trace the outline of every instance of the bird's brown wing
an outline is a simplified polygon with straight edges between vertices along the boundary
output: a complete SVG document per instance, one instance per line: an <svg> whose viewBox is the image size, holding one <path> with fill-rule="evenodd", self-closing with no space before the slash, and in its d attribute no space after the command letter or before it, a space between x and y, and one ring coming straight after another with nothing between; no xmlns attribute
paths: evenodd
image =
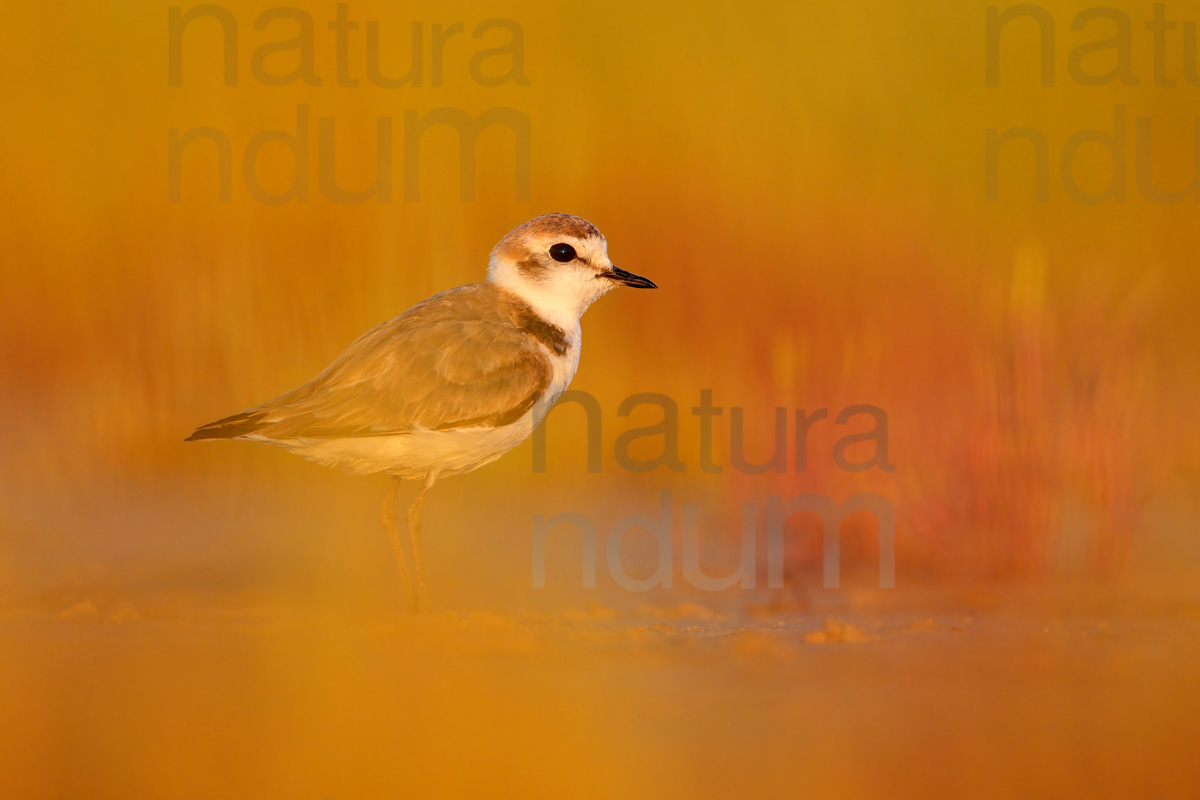
<svg viewBox="0 0 1200 800"><path fill-rule="evenodd" d="M543 396L551 381L553 366L533 335L520 325L526 316L510 297L488 284L473 284L436 295L363 335L351 345L317 378L260 406L198 430L193 438L220 438L250 434L276 439L304 438L341 438L403 433L419 429L445 430L463 427L497 427L517 421Z"/></svg>

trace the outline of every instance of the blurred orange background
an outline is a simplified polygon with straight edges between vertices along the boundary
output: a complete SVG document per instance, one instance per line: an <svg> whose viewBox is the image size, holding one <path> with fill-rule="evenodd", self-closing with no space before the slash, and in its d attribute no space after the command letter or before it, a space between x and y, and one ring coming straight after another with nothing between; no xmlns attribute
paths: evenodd
<svg viewBox="0 0 1200 800"><path fill-rule="evenodd" d="M1161 66L1177 85L1157 85L1152 3L1119 3L1131 26L1128 69L1138 81L1084 85L1071 74L1072 52L1121 30L1110 18L1071 29L1084 2L1040 3L1054 25L1054 86L1042 86L1041 37L1032 17L1006 23L999 39L999 86L986 82L987 3L711 4L697 7L458 2L432 5L354 0L345 65L358 87L340 86L335 2L296 5L311 17L315 84L266 85L253 74L255 51L297 35L294 20L255 25L269 3L221 2L237 25L237 85L224 86L221 25L211 16L189 23L180 46L181 86L169 86L169 3L19 4L1 34L7 115L0 130L3 413L9 424L0 457L0 591L6 719L5 797L380 797L403 767L421 791L610 795L616 791L722 793L795 789L796 781L845 797L929 791L1004 798L1080 788L1177 789L1196 779L1174 759L1198 700L1178 658L1163 658L1157 678L1121 672L1153 639L1124 639L1082 685L1130 679L1129 705L1057 693L1090 667L1077 655L998 628L950 661L1011 682L1044 738L1076 742L1070 767L1024 760L1021 729L926 728L872 777L858 773L857 732L835 700L824 700L829 739L808 739L785 709L728 688L761 680L793 700L791 674L870 694L882 662L808 662L801 646L757 638L673 647L645 627L682 614L713 635L753 604L798 613L787 625L821 626L804 615L835 608L955 616L1020 607L1031 632L1045 613L1144 613L1157 620L1197 617L1196 479L1200 465L1197 203L1157 204L1140 193L1136 119L1152 119L1153 184L1176 191L1199 179L1197 87L1185 80L1184 22L1200 14L1174 4ZM566 406L549 417L547 472L534 473L530 443L480 472L437 486L426 513L426 558L441 623L414 623L399 616L394 568L377 512L386 481L348 478L256 445L182 443L194 426L253 405L311 378L357 335L434 292L483 278L488 250L511 226L551 210L581 214L605 231L615 264L657 281L660 292L613 292L583 318L585 350L575 384L603 407L603 470L586 471L584 415ZM545 591L529 586L530 518L583 512L604 532L622 515L654 513L661 489L700 505L715 564L735 551L739 503L806 493L880 493L897 508L897 590L874 592L875 528L851 523L842 552L850 589L819 591L819 537L794 535L787 592L698 598L685 587L644 597L620 592L603 572L598 591L582 590L571 537L554 538ZM729 465L729 408L745 408L748 457L765 461L774 442L774 410L876 405L888 413L891 473L838 471L830 453L845 429L827 422L810 436L807 472L705 474L693 408L707 388L718 406L717 461ZM473 201L461 197L458 134L434 127L420 141L419 170L404 147L406 112L513 110L530 125L530 196L522 197L515 133L498 125L479 134ZM307 120L306 199L271 206L253 197L243 170L248 144L266 130L296 133L298 108ZM619 417L621 400L648 391L678 403L681 473L622 471L613 454L618 434L659 420L651 408ZM1064 148L1081 131L1113 132L1121 108L1124 199L1087 206L1063 184ZM392 201L336 204L320 188L319 118L333 119L337 184L360 191L377 175L376 120L392 120ZM1037 200L1033 146L1017 140L1000 151L996 201L986 199L987 132L1032 127L1048 142L1048 200ZM183 150L180 200L170 200L170 130L215 127L231 142L231 200L220 202L218 148L201 140ZM1076 735L1092 713L1161 744L1108 763ZM423 85L383 89L366 80L368 23L378 23L384 74L408 71L413 23L421 23ZM939 679L923 676L880 700L887 720L957 705L928 689ZM1071 181L1097 194L1114 180L1111 154L1093 141L1076 150ZM268 192L286 192L297 176L291 152L277 142L261 148L253 173ZM714 692L711 741L690 733L686 700L665 685ZM987 748L1012 749L1020 777L1007 784L986 767ZM465 27L445 44L441 85L433 77L432 25ZM483 74L514 78L489 86L472 76L472 57L508 44L520 55L485 58ZM1113 49L1082 56L1082 70L1099 76L1121 66ZM970 743L938 778L929 753L959 738ZM140 725L161 704L182 704L159 739ZM1009 638L1031 673L991 673ZM984 681L959 687L995 725L1004 705L980 699ZM268 72L288 75L301 62L296 49L264 56ZM921 666L947 653L907 642L895 657ZM372 698L416 715L400 738ZM865 738L875 757L903 736L886 725ZM651 562L654 544L630 542L630 571ZM657 697L655 725L618 745ZM645 754L659 747L680 762L666 774ZM516 22L520 44L504 28L472 33L492 18ZM404 199L408 170L419 172L419 202ZM489 735L463 742L455 718ZM149 748L143 760L121 752L121 740ZM407 755L372 752L367 740L388 742ZM341 726L296 735L286 723ZM811 757L794 775L778 763ZM1179 645L1195 656L1194 625Z"/></svg>

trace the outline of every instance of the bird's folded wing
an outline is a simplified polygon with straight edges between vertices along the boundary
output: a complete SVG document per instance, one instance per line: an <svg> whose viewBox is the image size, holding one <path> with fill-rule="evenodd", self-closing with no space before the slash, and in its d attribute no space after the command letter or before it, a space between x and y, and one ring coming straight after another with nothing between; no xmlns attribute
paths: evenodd
<svg viewBox="0 0 1200 800"><path fill-rule="evenodd" d="M552 366L536 339L503 314L478 307L483 299L462 289L438 295L361 336L328 369L311 382L247 412L256 425L253 434L270 438L339 438L403 433L421 429L444 430L465 427L499 427L519 420L545 394L552 377Z"/></svg>

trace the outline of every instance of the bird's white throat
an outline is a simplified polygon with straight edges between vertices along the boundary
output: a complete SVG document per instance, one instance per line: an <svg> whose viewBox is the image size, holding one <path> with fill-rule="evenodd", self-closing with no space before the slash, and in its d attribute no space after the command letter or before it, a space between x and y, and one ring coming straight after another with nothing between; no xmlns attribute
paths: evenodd
<svg viewBox="0 0 1200 800"><path fill-rule="evenodd" d="M537 278L523 276L515 265L494 259L488 269L488 281L518 297L529 305L539 317L564 331L569 339L577 341L581 317L591 304L613 288L612 282L580 270L566 270Z"/></svg>

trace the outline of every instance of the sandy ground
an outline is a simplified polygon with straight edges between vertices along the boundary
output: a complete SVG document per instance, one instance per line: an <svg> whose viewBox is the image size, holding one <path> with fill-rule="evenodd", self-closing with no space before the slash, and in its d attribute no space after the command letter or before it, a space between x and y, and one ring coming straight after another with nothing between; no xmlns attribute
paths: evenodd
<svg viewBox="0 0 1200 800"><path fill-rule="evenodd" d="M753 614L722 615L694 603L628 615L602 605L552 616L441 612L422 618L299 614L271 609L170 621L140 618L135 608L82 602L49 619L14 616L0 624L1 795L28 798L354 798L462 796L713 797L723 796L1057 798L1190 798L1200 790L1200 769L1194 757L1200 731L1200 615L1163 619L1032 618L1025 616L818 615L756 608Z"/></svg>
<svg viewBox="0 0 1200 800"><path fill-rule="evenodd" d="M634 595L606 589L538 594L529 589L528 541L475 546L484 514L500 529L524 524L520 503L479 508L449 494L431 506L428 556L436 610L416 619L399 610L395 570L378 524L376 485L322 493L324 474L313 474L312 491L250 500L228 487L95 499L78 508L9 502L0 625L0 797L27 800L340 800L415 797L737 797L1183 800L1200 796L1200 603L1190 571L1171 577L1163 565L1120 587L917 587L903 569L895 591L871 591L848 579L838 591ZM550 564L551 583L564 584L570 569Z"/></svg>

